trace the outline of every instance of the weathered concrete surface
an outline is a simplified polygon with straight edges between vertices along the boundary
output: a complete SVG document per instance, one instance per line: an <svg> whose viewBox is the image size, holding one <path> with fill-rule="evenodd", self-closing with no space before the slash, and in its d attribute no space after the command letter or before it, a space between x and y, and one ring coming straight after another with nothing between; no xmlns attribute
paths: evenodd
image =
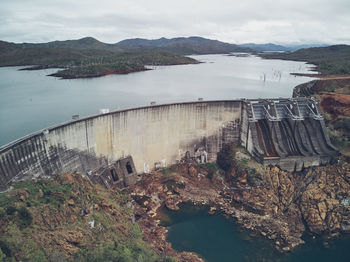
<svg viewBox="0 0 350 262"><path fill-rule="evenodd" d="M316 100L305 98L297 98L293 99L247 100L244 105L245 111L244 115L248 118L247 122L248 126L242 125L242 143L257 161L266 165L274 165L290 172L299 171L307 167L316 166L333 162L338 154L337 149L331 144L319 106Z"/></svg>
<svg viewBox="0 0 350 262"><path fill-rule="evenodd" d="M6 189L11 182L30 177L44 176L66 172L78 172L84 174L90 174L95 171L113 165L119 160L128 156L132 157L135 173L147 173L154 169L168 166L175 163L188 154L202 161L215 161L217 153L224 143L237 143L247 148L257 161L267 165L276 165L287 171L299 171L306 167L325 164L333 161L338 152L330 142L319 107L314 100L305 98L289 99L204 101L149 106L97 115L63 124L28 136L0 148L0 191ZM111 170L102 172L112 181ZM131 183L123 180L121 184Z"/></svg>
<svg viewBox="0 0 350 262"><path fill-rule="evenodd" d="M187 151L194 155L204 151L208 161L214 161L222 143L239 142L242 101L215 101L207 102L199 101L194 102L152 106L112 112L108 114L98 115L66 123L28 136L0 148L0 190L5 190L10 182L29 177L45 176L58 173L75 171L85 174L92 170L98 169L126 156L132 156L137 173L148 172L156 166L165 166L175 163L185 155Z"/></svg>

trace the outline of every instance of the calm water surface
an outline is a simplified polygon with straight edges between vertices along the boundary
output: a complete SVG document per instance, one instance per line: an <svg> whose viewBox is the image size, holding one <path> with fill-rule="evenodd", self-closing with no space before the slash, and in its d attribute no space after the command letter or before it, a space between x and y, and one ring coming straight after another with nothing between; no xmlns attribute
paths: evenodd
<svg viewBox="0 0 350 262"><path fill-rule="evenodd" d="M301 83L310 81L310 78L290 76L289 72L307 72L311 66L301 62L274 60L264 60L258 57L238 57L223 55L204 55L202 56L192 56L196 59L205 62L201 64L159 67L154 70L124 75L111 75L99 78L87 79L61 80L46 75L56 71L55 69L35 71L17 71L18 67L0 68L0 146L30 133L71 119L72 115L79 114L80 117L98 113L101 108L119 109L147 105L152 101L159 103L196 100L201 97L207 100L247 98L291 97L293 87Z"/></svg>
<svg viewBox="0 0 350 262"><path fill-rule="evenodd" d="M172 243L173 248L179 251L186 251L195 252L209 262L273 262L346 262L350 262L350 236L343 236L342 238L334 240L327 240L329 244L327 248L322 245L324 240L320 237L313 239L309 236L304 237L306 244L296 249L295 251L284 254L277 252L272 245L272 242L259 236L252 236L250 232L241 229L231 220L227 219L222 215L218 214L212 215L208 214L209 209L205 207L196 207L186 204L181 206L180 211L173 211L163 208L161 214L163 225L168 226L168 230L167 240Z"/></svg>
<svg viewBox="0 0 350 262"><path fill-rule="evenodd" d="M0 68L0 146L13 140L43 128L70 120L72 115L77 114L84 116L97 113L101 108L118 109L147 105L152 101L159 103L196 100L201 97L207 100L248 98L291 97L293 87L301 83L313 80L309 78L290 76L290 72L306 72L312 68L304 63L278 60L263 60L257 57L236 57L221 55L192 56L205 63L197 65L191 65L159 67L155 70L125 75L111 75L99 78L89 79L61 80L46 75L56 71L55 69L35 71L17 71L19 67ZM209 216L206 210L187 211L184 209L179 212L170 214L172 221L168 237L175 249L193 251L200 254L209 261L264 261L277 261L312 261L350 261L348 250L350 243L349 239L332 242L329 249L324 249L318 241L311 241L301 249L291 255L282 256L275 253L269 241L259 238L253 238L246 232L241 232L234 223L219 215Z"/></svg>

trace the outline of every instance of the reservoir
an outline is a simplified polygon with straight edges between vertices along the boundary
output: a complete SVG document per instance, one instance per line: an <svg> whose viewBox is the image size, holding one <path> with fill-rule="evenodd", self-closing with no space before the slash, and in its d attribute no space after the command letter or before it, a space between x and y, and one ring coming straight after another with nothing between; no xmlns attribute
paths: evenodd
<svg viewBox="0 0 350 262"><path fill-rule="evenodd" d="M205 100L224 100L246 98L266 98L291 97L293 88L297 85L312 80L311 78L291 76L291 72L302 73L309 72L313 67L301 62L274 60L264 60L256 56L240 57L221 55L192 56L203 63L196 65L189 65L158 67L153 70L125 75L113 75L90 79L61 80L46 76L56 69L33 71L18 71L19 67L0 68L1 81L0 86L0 146L35 131L70 120L73 115L85 116L98 113L100 109L105 108L112 110L148 105L152 102L161 103L168 103L180 101L192 101L201 98ZM322 245L322 238L313 239L305 235L306 244L294 252L286 254L276 253L270 241L258 236L252 236L250 232L242 231L234 222L219 214L209 215L205 209L193 209L185 207L178 212L168 213L169 239L175 249L196 252L208 261L332 261L348 261L349 253L348 249L350 242L346 237L329 242L328 249Z"/></svg>
<svg viewBox="0 0 350 262"><path fill-rule="evenodd" d="M275 60L265 60L255 56L241 57L222 55L202 55L192 57L204 63L193 65L164 66L156 67L152 70L124 75L110 75L98 78L86 79L63 80L45 75L58 71L53 69L34 71L18 71L19 67L10 67L0 68L0 146L38 130L70 120L73 115L86 116L98 113L100 109L108 108L112 110L149 105L153 101L157 103L167 103L179 101L192 101L201 98L205 100L214 100L248 98L264 98L291 97L294 86L313 79L306 77L298 77L290 75L291 72L305 73L311 70L312 66L302 62Z"/></svg>
<svg viewBox="0 0 350 262"><path fill-rule="evenodd" d="M328 246L323 246L323 238L319 237L313 238L307 234L303 237L306 243L292 252L280 253L274 249L272 242L258 235L246 230L241 229L234 223L233 219L227 219L223 214L216 214L212 215L208 214L209 208L194 206L184 203L179 211L172 211L162 207L160 212L163 225L168 227L168 232L167 239L175 250L194 252L198 254L208 262L277 262L312 262L310 261L325 262L333 261L342 262L348 262L350 255L349 249L350 243L350 236L346 235L334 240L327 240Z"/></svg>

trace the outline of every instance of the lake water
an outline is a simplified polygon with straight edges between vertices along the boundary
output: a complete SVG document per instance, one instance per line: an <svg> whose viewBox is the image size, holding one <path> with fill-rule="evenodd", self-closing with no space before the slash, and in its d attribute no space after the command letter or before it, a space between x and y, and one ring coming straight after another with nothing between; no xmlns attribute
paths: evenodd
<svg viewBox="0 0 350 262"><path fill-rule="evenodd" d="M46 75L56 71L55 69L35 71L18 71L19 67L12 67L0 68L0 146L30 133L71 119L72 115L79 114L80 117L98 113L100 108L119 109L147 105L152 101L159 103L196 100L200 97L206 100L250 98L291 97L294 85L313 80L311 78L290 76L290 72L304 73L311 69L310 65L299 62L275 60L264 60L258 57L237 57L222 55L192 56L203 63L196 65L189 65L158 67L154 70L124 75L111 75L99 78L89 79L61 80ZM198 252L210 262L241 261L264 261L348 261L350 240L342 240L331 242L330 248L326 249L318 241L311 241L297 252L283 256L275 252L270 242L258 237L252 239L248 232L242 231L232 222L219 215L208 215L206 210L187 211L183 209L179 212L170 214L173 221L170 228L168 237L175 249Z"/></svg>
<svg viewBox="0 0 350 262"><path fill-rule="evenodd" d="M99 109L107 108L111 110L148 105L152 101L159 103L196 100L200 97L206 100L249 98L291 97L293 87L301 83L313 80L306 77L296 77L289 74L291 72L307 72L312 66L299 62L276 60L264 60L256 56L244 57L238 57L223 55L192 56L203 63L195 65L186 65L158 67L154 70L123 75L111 75L99 78L87 79L61 80L46 75L57 71L53 69L34 71L18 71L19 67L10 67L0 68L0 146L35 131L70 120L73 115L77 114L81 117L98 113Z"/></svg>
<svg viewBox="0 0 350 262"><path fill-rule="evenodd" d="M331 240L327 240L329 246L324 248L322 236L314 239L310 236L304 236L306 244L296 249L295 251L282 254L276 251L272 245L272 242L258 235L252 236L250 231L240 229L239 226L234 223L233 219L228 219L220 214L209 215L207 207L196 207L186 204L181 206L180 211L171 211L165 208L161 210L162 223L169 228L167 239L175 250L194 252L198 254L208 262L277 262L346 262L350 261L350 235L344 236L339 239Z"/></svg>

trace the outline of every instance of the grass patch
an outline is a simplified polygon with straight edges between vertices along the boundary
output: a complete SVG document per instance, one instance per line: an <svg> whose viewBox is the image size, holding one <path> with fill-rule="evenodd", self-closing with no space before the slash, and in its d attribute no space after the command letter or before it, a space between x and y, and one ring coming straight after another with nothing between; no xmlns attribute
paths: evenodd
<svg viewBox="0 0 350 262"><path fill-rule="evenodd" d="M164 262L167 257L158 256L150 245L143 240L142 232L138 224L131 221L133 210L125 204L130 200L130 196L113 190L106 190L98 185L93 185L87 180L78 175L63 175L52 178L35 181L28 181L17 184L14 189L9 192L0 195L1 201L6 207L0 207L0 222L2 234L0 238L0 261L115 261ZM69 241L70 231L82 234L78 244ZM70 251L75 252L75 256L71 258L71 253L68 254L64 246L71 245ZM60 239L63 244L48 241L48 233L51 240ZM89 227L88 222L94 220L95 224L93 229ZM81 209L90 212L88 217L81 213ZM74 204L69 204L67 200L74 200Z"/></svg>
<svg viewBox="0 0 350 262"><path fill-rule="evenodd" d="M202 164L198 164L202 167L210 170L214 172L215 173L219 171L220 171L220 170L219 166L215 163L200 163Z"/></svg>
<svg viewBox="0 0 350 262"><path fill-rule="evenodd" d="M161 173L166 177L172 177L176 175L176 172L174 170L174 166L169 166L171 167L167 167L160 170Z"/></svg>

